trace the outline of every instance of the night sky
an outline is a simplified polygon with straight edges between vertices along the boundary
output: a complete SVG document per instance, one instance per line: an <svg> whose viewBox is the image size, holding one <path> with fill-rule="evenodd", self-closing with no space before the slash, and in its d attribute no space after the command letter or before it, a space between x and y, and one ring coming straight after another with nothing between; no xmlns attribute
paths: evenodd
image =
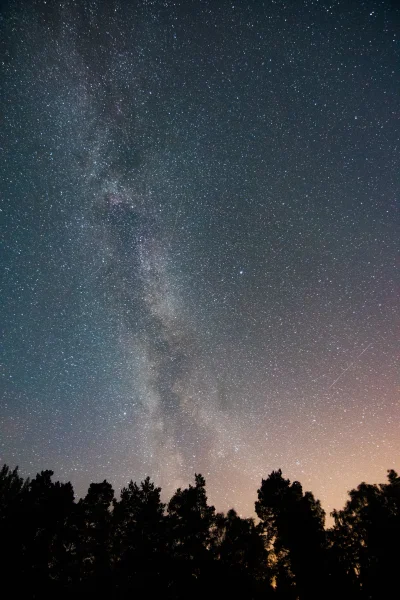
<svg viewBox="0 0 400 600"><path fill-rule="evenodd" d="M79 497L92 481L110 480L117 492L131 479L139 481L149 474L162 489L165 499L200 472L206 478L209 500L221 511L234 506L243 516L252 515L260 480L276 468L314 492L327 512L344 505L347 490L363 481L384 482L387 468L400 468L400 414L397 339L399 275L396 266L400 222L396 204L400 187L400 57L399 38L400 10L390 1L251 1L181 0L28 2L2 2L0 15L1 117L0 160L2 252L1 328L3 364L0 415L0 460L28 475L50 467L58 479L71 481Z"/></svg>

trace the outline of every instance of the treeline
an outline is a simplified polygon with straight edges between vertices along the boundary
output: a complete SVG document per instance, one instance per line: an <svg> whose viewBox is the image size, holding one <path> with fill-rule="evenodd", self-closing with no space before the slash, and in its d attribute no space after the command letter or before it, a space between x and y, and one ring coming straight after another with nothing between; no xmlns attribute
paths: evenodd
<svg viewBox="0 0 400 600"><path fill-rule="evenodd" d="M1 584L4 597L29 598L164 598L168 599L221 598L305 600L348 598L364 600L399 597L398 570L400 565L400 478L394 470L388 471L388 482L380 485L361 484L349 493L350 497L343 510L333 512L334 526L330 529L324 529L325 513L311 492L303 492L301 484L284 478L280 470L272 472L261 484L255 506L258 521L241 517L232 509L224 516L208 504L204 477L196 474L194 485L177 490L167 505L161 502L159 488L148 478L139 485L131 481L116 500L111 484L106 481L91 484L85 497L76 502L71 483L52 482L53 471L43 471L31 480L25 480L5 464L0 473L0 510Z"/></svg>

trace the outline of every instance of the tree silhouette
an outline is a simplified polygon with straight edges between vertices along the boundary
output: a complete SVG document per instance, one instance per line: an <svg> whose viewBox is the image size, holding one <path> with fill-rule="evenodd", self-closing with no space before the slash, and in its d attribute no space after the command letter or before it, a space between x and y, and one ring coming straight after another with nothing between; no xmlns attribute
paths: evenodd
<svg viewBox="0 0 400 600"><path fill-rule="evenodd" d="M325 514L321 507L320 502L316 500L311 492L303 493L301 484L295 481L291 484L289 479L282 478L282 470L272 472L266 480L262 480L261 487L258 491L258 500L255 505L257 515L261 520L265 529L267 546L274 555L275 563L275 577L278 591L288 596L297 594L302 599L308 599L319 598L323 595L325 587L325 550L326 544L324 526Z"/></svg>
<svg viewBox="0 0 400 600"><path fill-rule="evenodd" d="M31 530L26 545L26 551L32 567L34 577L38 577L41 582L47 579L53 582L63 580L63 567L67 557L68 550L64 543L68 536L68 518L73 508L74 494L71 483L52 482L53 471L47 470L37 475L29 484L29 493L27 497L28 517L27 530Z"/></svg>
<svg viewBox="0 0 400 600"><path fill-rule="evenodd" d="M18 502L22 495L27 489L29 485L29 479L24 481L24 479L18 475L18 466L13 471L6 465L3 466L0 472L0 526L2 525L7 516L9 511L14 507L16 502Z"/></svg>
<svg viewBox="0 0 400 600"><path fill-rule="evenodd" d="M97 589L103 593L108 589L111 578L111 564L110 560L111 554L112 526L112 517L110 509L114 496L114 492L110 483L105 480L100 483L91 483L86 496L78 502L74 517L74 525L76 532L76 546L77 558L81 567L80 579L83 589L93 590Z"/></svg>
<svg viewBox="0 0 400 600"><path fill-rule="evenodd" d="M230 509L224 519L224 534L218 548L219 560L240 570L246 571L257 579L263 579L268 556L265 546L261 528L256 526L253 519L249 518L245 519L240 517L234 509Z"/></svg>
<svg viewBox="0 0 400 600"><path fill-rule="evenodd" d="M24 571L23 558L23 554L25 530L25 519L23 519L23 515L25 503L25 498L28 492L29 480L24 481L18 474L18 466L12 471L7 465L3 465L0 474L0 563L3 570L11 579L20 578Z"/></svg>
<svg viewBox="0 0 400 600"><path fill-rule="evenodd" d="M304 493L300 483L284 479L280 470L272 472L261 484L256 505L259 524L251 518L241 518L233 508L224 516L208 504L204 477L195 474L195 484L176 491L166 507L161 501L161 491L148 477L138 485L132 481L121 492L119 500L115 500L111 483L91 483L85 497L75 503L72 484L52 481L53 471L42 471L32 480L25 480L5 464L0 471L0 563L9 581L18 582L18 596L29 599L48 598L91 598L164 597L168 599L233 597L250 599L303 600L349 598L356 600L376 600L393 597L399 561L400 513L400 478L394 470L388 471L388 483L376 485L362 483L349 493L350 498L342 510L332 512L335 524L329 531L324 531L324 512L310 491Z"/></svg>
<svg viewBox="0 0 400 600"><path fill-rule="evenodd" d="M268 553L266 549L262 525L256 525L253 518L241 518L234 509L230 509L226 516L222 514L216 514L216 524L217 534L215 535L214 550L217 559L223 567L226 580L224 590L234 597L241 590L241 597L266 597L271 591L271 572L268 567Z"/></svg>
<svg viewBox="0 0 400 600"><path fill-rule="evenodd" d="M336 524L330 532L331 548L333 557L332 566L334 574L339 573L341 581L345 581L352 590L355 597L376 599L390 597L394 588L400 557L399 543L400 537L400 478L394 470L389 470L387 484L372 485L363 483L349 493L350 497L343 510L332 512Z"/></svg>
<svg viewBox="0 0 400 600"><path fill-rule="evenodd" d="M171 550L175 556L189 560L201 560L207 557L211 541L211 534L210 530L214 522L215 516L215 508L212 506L208 506L204 478L199 474L195 474L195 486L190 485L187 489L182 490L179 488L171 499L168 505L169 525L169 530L172 540Z"/></svg>
<svg viewBox="0 0 400 600"><path fill-rule="evenodd" d="M4 465L0 476L1 528L2 566L7 569L8 576L19 575L20 593L28 597L30 589L38 589L47 594L54 594L64 585L65 567L68 557L68 550L66 542L68 535L68 516L73 508L74 498L71 483L52 482L53 472L48 470L40 473L31 481L20 478L16 469L12 472Z"/></svg>
<svg viewBox="0 0 400 600"><path fill-rule="evenodd" d="M148 476L139 486L132 481L121 491L120 500L113 500L113 553L115 564L117 587L121 590L129 590L135 588L145 589L151 576L153 584L161 585L164 576L166 556L166 520L164 514L165 504L161 503L160 496L161 488L155 487Z"/></svg>
<svg viewBox="0 0 400 600"><path fill-rule="evenodd" d="M179 488L175 493L168 504L167 510L168 514L168 543L170 556L174 561L174 574L170 583L171 589L177 597L184 597L184 589L190 589L191 595L201 595L201 590L210 576L211 569L210 564L212 557L211 549L212 539L212 528L215 522L215 507L207 505L207 497L205 487L205 479L199 474L195 474L195 485L184 489Z"/></svg>

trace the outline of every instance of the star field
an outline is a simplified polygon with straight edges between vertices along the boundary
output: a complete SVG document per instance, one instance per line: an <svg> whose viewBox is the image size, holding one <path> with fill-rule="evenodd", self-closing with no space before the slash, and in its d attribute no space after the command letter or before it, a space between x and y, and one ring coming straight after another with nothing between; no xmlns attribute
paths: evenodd
<svg viewBox="0 0 400 600"><path fill-rule="evenodd" d="M399 468L398 288L399 98L399 10L390 2L230 2L194 1L93 2L10 2L1 9L1 105L2 291L3 367L0 420L0 459L28 475L49 467L83 494L91 481L109 479L117 491L129 480L151 476L168 497L178 486L187 485L196 470L205 476L210 499L220 511L233 507L250 516L261 479L277 468L315 493L327 512L344 504L347 490L363 481L382 481L388 468Z"/></svg>

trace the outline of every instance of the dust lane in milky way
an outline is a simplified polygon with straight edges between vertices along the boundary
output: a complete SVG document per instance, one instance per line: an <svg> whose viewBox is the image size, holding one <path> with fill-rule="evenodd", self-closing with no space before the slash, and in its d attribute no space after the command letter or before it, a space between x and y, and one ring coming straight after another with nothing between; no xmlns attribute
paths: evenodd
<svg viewBox="0 0 400 600"><path fill-rule="evenodd" d="M48 467L83 493L91 481L109 479L118 491L131 478L138 480L149 474L168 496L200 471L206 478L210 499L222 511L234 505L242 514L251 514L260 480L276 467L314 492L328 511L343 504L347 490L364 480L381 482L400 454L396 327L398 321L395 260L398 249L398 160L399 12L390 2L340 3L198 2L90 2L83 5L70 1L60 6L42 2L5 4L2 14L2 169L3 288L4 370L0 419L1 459L29 474Z"/></svg>

